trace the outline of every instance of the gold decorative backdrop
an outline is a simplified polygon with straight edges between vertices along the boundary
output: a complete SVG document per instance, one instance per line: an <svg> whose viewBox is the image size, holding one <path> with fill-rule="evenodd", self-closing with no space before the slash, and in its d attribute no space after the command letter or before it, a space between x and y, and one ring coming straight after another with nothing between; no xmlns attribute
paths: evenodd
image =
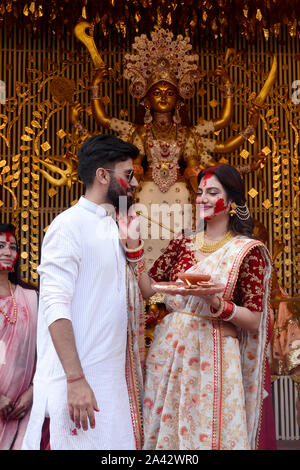
<svg viewBox="0 0 300 470"><path fill-rule="evenodd" d="M21 267L24 279L36 283L38 279L36 270L39 260L40 248L45 230L55 216L75 202L82 192L82 186L76 179L76 155L80 142L71 128L68 117L70 104L53 94L57 77L67 77L71 99L85 104L82 122L92 133L104 131L94 125L89 104L89 90L92 74L92 66L88 53L71 35L58 39L49 32L35 39L23 29L16 28L9 38L3 28L1 32L1 64L0 79L6 83L6 103L0 106L0 169L2 221L14 220L20 231L21 255ZM257 172L244 176L250 210L267 228L269 235L268 245L271 251L282 244L282 251L274 262L281 283L291 296L300 292L300 281L299 150L299 105L292 103L292 82L300 79L300 53L299 40L290 36L287 30L277 37L259 38L250 45L238 35L232 38L233 53L226 67L235 85L234 119L230 126L214 137L222 139L240 132L247 124L247 110L261 87L270 68L273 54L278 58L278 79L261 113L256 139L250 138L240 150L226 157L229 163L235 165L249 162L254 154L262 150L267 156L266 163ZM212 72L224 60L226 48L220 39L211 42L211 48L202 48L200 38L194 35L192 42L194 50L199 54L199 64L202 74L195 98L189 102L190 118L193 123L201 116L208 120L218 115L222 102L220 83L214 79ZM108 39L102 45L98 44L105 62L116 71L115 75L103 85L103 93L106 98L107 110L113 116L134 120L136 103L129 95L127 82L122 76L122 58L129 48L133 38L117 39L112 46ZM59 171L50 173L57 180L52 184L44 178L43 170L49 171L49 165L58 165Z"/></svg>

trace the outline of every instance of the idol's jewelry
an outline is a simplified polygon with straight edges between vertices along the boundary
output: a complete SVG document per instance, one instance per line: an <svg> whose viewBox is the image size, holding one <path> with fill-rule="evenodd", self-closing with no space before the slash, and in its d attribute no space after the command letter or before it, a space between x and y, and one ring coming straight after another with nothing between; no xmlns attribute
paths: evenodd
<svg viewBox="0 0 300 470"><path fill-rule="evenodd" d="M84 135L88 132L86 128L84 128L80 122L79 120L74 126L76 130L77 129L80 135Z"/></svg>
<svg viewBox="0 0 300 470"><path fill-rule="evenodd" d="M0 311L6 319L10 324L15 324L17 320L17 307L15 299L11 282L8 279L9 290L10 288L10 293L12 298L14 314L13 319L12 319L5 313L1 307L0 306Z"/></svg>
<svg viewBox="0 0 300 470"><path fill-rule="evenodd" d="M255 130L255 129L252 125L248 125L246 129L245 129L239 133L245 141L246 140L250 137L250 136L254 134Z"/></svg>
<svg viewBox="0 0 300 470"><path fill-rule="evenodd" d="M176 87L180 96L185 99L191 98L195 92L195 88L194 83L200 80L200 75L197 64L198 56L190 53L192 48L189 38L178 35L176 39L172 32L161 28L151 32L151 40L144 34L135 38L133 46L134 54L125 54L125 62L124 77L130 81L130 85L129 89L132 96L139 99L143 98L154 84L163 81L170 83Z"/></svg>
<svg viewBox="0 0 300 470"><path fill-rule="evenodd" d="M101 98L99 92L99 86L95 85L94 85L90 87L91 89L91 99L94 100L99 99Z"/></svg>
<svg viewBox="0 0 300 470"><path fill-rule="evenodd" d="M216 242L214 243L209 243L205 241L203 243L199 250L204 253L212 253L223 247L227 242L234 238L234 236L232 232L230 231L228 231L225 236Z"/></svg>
<svg viewBox="0 0 300 470"><path fill-rule="evenodd" d="M181 124L181 120L180 111L179 113L181 106L184 104L181 102L179 103L177 103L175 109L175 114L173 116L173 120L175 124Z"/></svg>
<svg viewBox="0 0 300 470"><path fill-rule="evenodd" d="M145 104L145 111L146 109L144 117L144 123L148 125L152 122L153 118L150 110L150 105Z"/></svg>
<svg viewBox="0 0 300 470"><path fill-rule="evenodd" d="M234 88L232 84L230 83L225 83L224 86L225 90L224 95L225 98L232 98L234 95L233 90Z"/></svg>

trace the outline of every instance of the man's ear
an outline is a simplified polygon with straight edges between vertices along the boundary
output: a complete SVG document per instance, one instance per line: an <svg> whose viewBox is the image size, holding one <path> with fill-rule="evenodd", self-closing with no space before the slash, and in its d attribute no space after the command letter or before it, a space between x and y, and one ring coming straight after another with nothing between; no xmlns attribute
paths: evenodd
<svg viewBox="0 0 300 470"><path fill-rule="evenodd" d="M103 168L99 168L96 170L95 177L99 183L105 185L109 184L109 179L110 177L109 172L108 172Z"/></svg>

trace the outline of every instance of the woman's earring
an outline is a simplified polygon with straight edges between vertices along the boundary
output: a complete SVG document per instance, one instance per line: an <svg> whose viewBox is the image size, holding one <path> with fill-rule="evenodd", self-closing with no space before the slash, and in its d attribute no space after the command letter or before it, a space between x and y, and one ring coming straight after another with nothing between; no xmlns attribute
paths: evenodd
<svg viewBox="0 0 300 470"><path fill-rule="evenodd" d="M231 210L229 212L230 216L232 216L236 214L236 207L237 207L236 203L232 202L234 203L231 203Z"/></svg>
<svg viewBox="0 0 300 470"><path fill-rule="evenodd" d="M180 113L179 111L181 107L183 104L180 102L176 104L175 113L173 116L173 120L175 124L180 124L181 122L181 118Z"/></svg>
<svg viewBox="0 0 300 470"><path fill-rule="evenodd" d="M153 118L152 119L152 115L150 111L150 105L148 104L144 104L145 108L144 122L145 124L149 124L151 123Z"/></svg>

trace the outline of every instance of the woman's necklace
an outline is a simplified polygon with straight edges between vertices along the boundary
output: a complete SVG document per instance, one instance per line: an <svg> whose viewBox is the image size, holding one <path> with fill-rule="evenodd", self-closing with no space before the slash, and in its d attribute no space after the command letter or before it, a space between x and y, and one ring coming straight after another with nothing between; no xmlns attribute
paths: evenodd
<svg viewBox="0 0 300 470"><path fill-rule="evenodd" d="M212 253L223 247L227 242L234 238L233 232L229 231L225 234L226 235L216 242L212 243L206 242L204 239L202 246L198 250L204 253Z"/></svg>
<svg viewBox="0 0 300 470"><path fill-rule="evenodd" d="M12 299L14 310L14 314L13 319L12 319L5 313L1 307L0 306L0 311L6 319L10 324L15 324L17 320L17 308L15 299L13 291L12 285L9 280L8 283Z"/></svg>

